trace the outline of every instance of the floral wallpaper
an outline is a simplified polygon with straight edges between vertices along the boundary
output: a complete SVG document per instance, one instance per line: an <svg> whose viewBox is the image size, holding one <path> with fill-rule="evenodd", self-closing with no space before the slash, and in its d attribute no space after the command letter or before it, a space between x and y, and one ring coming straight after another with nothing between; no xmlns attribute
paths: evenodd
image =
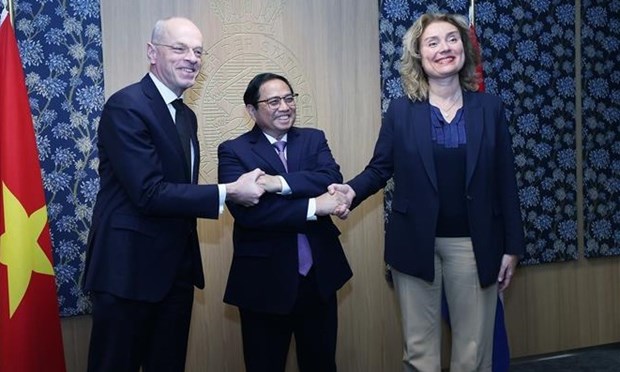
<svg viewBox="0 0 620 372"><path fill-rule="evenodd" d="M577 259L576 153L575 124L575 5L562 0L534 0L523 2L508 0L475 1L475 25L482 52L486 91L500 96L506 105L515 156L519 194L528 250L521 264L535 264ZM425 12L447 12L468 15L470 2L465 0L428 1L424 0L380 0L380 38L382 97L382 110L386 111L390 100L404 95L398 73L402 36L417 17ZM386 223L389 223L391 192L389 186L386 190Z"/></svg>
<svg viewBox="0 0 620 372"><path fill-rule="evenodd" d="M582 0L581 17L582 50L583 132L584 217L585 257L595 257L620 255L620 104L620 28L620 0Z"/></svg>
<svg viewBox="0 0 620 372"><path fill-rule="evenodd" d="M90 302L81 289L80 276L84 268L85 245L89 229L93 205L99 186L97 174L96 129L104 101L103 73L99 0L14 0L14 26L26 77L42 169L42 175L47 201L61 316L79 315L90 311Z"/></svg>

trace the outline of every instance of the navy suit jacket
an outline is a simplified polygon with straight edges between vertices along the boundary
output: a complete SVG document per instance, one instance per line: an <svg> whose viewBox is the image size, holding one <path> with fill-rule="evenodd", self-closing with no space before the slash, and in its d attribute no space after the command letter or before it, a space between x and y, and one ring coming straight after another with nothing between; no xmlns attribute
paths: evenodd
<svg viewBox="0 0 620 372"><path fill-rule="evenodd" d="M193 270L192 275L194 284L200 288L205 287L196 228L196 217L217 218L219 213L219 198L217 185L197 185L199 154L196 116L189 109L193 128L191 135L194 151L194 168L192 181L173 120L167 106L151 78L147 75L138 83L129 86L112 95L104 107L98 129L98 141L100 189L93 212L92 225L88 239L84 281L84 289L110 293L123 298L153 302L161 300L170 289L178 273L183 258L190 249Z"/></svg>
<svg viewBox="0 0 620 372"><path fill-rule="evenodd" d="M273 193L263 195L257 206L243 207L229 202L228 207L235 219L233 235L234 253L224 298L225 302L249 310L281 314L290 313L296 300L299 280L298 268L297 233L307 234L313 254L313 266L319 293L324 298L335 293L352 275L351 271L339 240L340 232L329 216L318 217L317 221L308 221L306 217L309 198L325 193L329 184L342 182L342 176L328 146L323 132L317 129L292 127L288 132L287 139L288 174L275 150L257 125L252 130L235 139L224 142L218 147L219 167L219 182L224 183L235 180L242 174L258 167L268 174L284 176L293 193L286 196Z"/></svg>
<svg viewBox="0 0 620 372"><path fill-rule="evenodd" d="M429 102L415 102L405 97L392 101L384 118L372 159L363 172L347 183L356 191L353 207L383 187L390 178L394 177L394 186L391 217L386 227L385 246L385 262L399 271L429 281L434 281L434 245L439 206L439 200L431 134L430 107ZM481 286L485 287L496 282L503 254L523 255L525 243L516 184L513 152L503 105L498 98L489 94L464 92L464 110L466 130L466 175L465 184L467 209L471 236Z"/></svg>

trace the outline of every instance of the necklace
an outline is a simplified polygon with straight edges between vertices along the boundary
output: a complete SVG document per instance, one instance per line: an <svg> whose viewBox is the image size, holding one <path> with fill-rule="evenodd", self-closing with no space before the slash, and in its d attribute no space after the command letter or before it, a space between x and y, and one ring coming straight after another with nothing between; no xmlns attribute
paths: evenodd
<svg viewBox="0 0 620 372"><path fill-rule="evenodd" d="M461 101L462 96L462 92L459 90L452 98L452 103L447 107L442 107L442 105L431 103L432 104L439 108L440 111L443 117L444 117L449 123L452 118L452 109L455 108L456 104Z"/></svg>

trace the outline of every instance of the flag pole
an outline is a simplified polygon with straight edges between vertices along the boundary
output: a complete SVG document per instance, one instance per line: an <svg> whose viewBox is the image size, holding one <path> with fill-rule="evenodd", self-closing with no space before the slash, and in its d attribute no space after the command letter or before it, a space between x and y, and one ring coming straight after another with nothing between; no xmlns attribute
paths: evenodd
<svg viewBox="0 0 620 372"><path fill-rule="evenodd" d="M474 10L475 0L470 0L469 15L469 19L470 25L474 25L475 22L474 21L475 14Z"/></svg>
<svg viewBox="0 0 620 372"><path fill-rule="evenodd" d="M2 21L7 14L12 25L13 23L13 7L12 0L8 0L7 4L7 0L1 0L2 2L3 8L3 12L6 11L6 15L5 13L2 18L1 16L0 19Z"/></svg>
<svg viewBox="0 0 620 372"><path fill-rule="evenodd" d="M14 25L14 11L13 0L8 0L8 9L7 9L9 13L10 20L12 25Z"/></svg>

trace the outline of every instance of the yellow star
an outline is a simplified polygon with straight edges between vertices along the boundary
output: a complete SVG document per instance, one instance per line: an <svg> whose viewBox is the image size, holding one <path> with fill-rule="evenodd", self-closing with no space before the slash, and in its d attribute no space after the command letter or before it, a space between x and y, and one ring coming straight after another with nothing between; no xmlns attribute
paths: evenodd
<svg viewBox="0 0 620 372"><path fill-rule="evenodd" d="M10 317L12 317L22 300L29 285L30 279L33 271L41 274L54 275L52 264L37 241L47 221L47 214L45 205L29 216L20 202L3 182L3 195L5 231L0 237L0 263L7 266Z"/></svg>

